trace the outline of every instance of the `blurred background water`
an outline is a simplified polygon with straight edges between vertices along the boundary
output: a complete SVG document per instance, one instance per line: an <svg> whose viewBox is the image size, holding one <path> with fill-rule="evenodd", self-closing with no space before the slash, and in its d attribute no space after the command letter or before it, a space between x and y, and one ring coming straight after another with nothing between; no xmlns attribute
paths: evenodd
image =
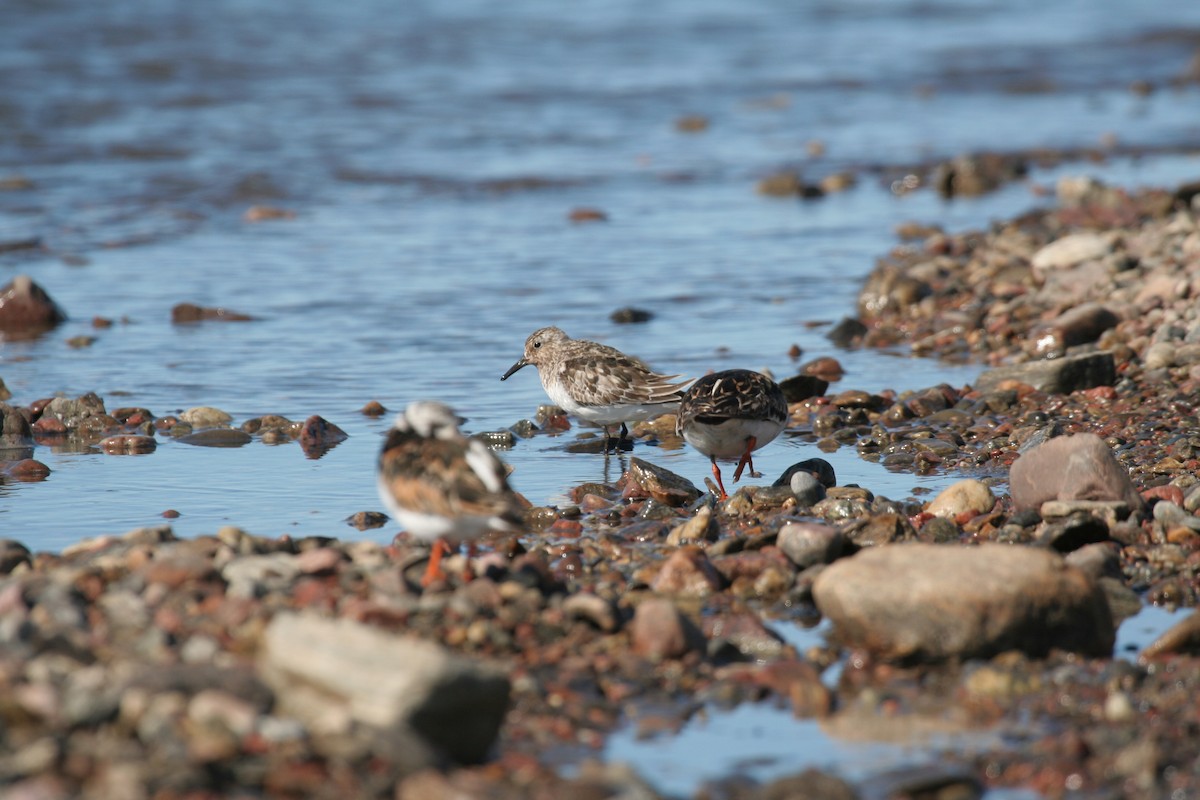
<svg viewBox="0 0 1200 800"><path fill-rule="evenodd" d="M832 389L899 390L970 382L980 369L907 358L902 352L838 351L824 338L829 324L851 313L863 278L896 241L894 226L915 219L959 231L1050 201L1030 189L1079 173L1126 185L1176 185L1200 172L1196 83L1183 83L1200 44L1200 4L1106 0L975 0L959 2L611 2L586 6L534 2L272 3L255 0L94 4L0 0L0 178L11 178L0 193L0 243L39 237L42 247L0 253L0 280L28 272L70 313L71 321L36 341L0 343L0 374L18 402L95 391L114 407L138 405L164 416L195 405L216 405L243 420L266 413L325 417L350 433L349 440L315 461L294 445L209 449L162 440L156 453L134 458L36 448L53 473L42 483L0 485L0 534L43 550L160 521L163 510L177 509L176 533L195 536L232 523L258 534L365 536L389 541L395 525L361 534L341 522L356 511L377 509L373 460L388 419L368 420L357 409L373 398L395 411L414 398L439 397L460 409L471 432L504 427L531 415L545 398L532 369L499 383L530 331L548 323L639 355L661 370L691 375L734 366L769 369L782 379L808 358L833 354L848 372ZM1070 161L978 198L944 200L928 188L897 195L888 183L908 165L975 150L1112 148L1105 161ZM563 452L573 433L518 442L504 457L516 467L512 482L536 504L562 502L571 486L606 476L603 457ZM767 481L799 459L823 454L851 482L899 500L918 486L935 489L959 476L891 473L846 449L825 455L797 440L779 440L755 458ZM783 168L813 179L846 170L861 177L854 189L813 201L763 197L755 183ZM180 301L229 308L257 316L256 322L172 326L170 308ZM695 451L640 447L637 453L701 483L709 467ZM623 305L650 310L650 323L617 326L608 315ZM285 210L295 217L251 223L244 216L255 205ZM568 213L579 206L603 210L606 222L572 224ZM684 132L675 123L688 115L704 119L704 130ZM91 347L72 349L65 340L82 333L98 337ZM92 330L96 315L119 321L110 329Z"/></svg>

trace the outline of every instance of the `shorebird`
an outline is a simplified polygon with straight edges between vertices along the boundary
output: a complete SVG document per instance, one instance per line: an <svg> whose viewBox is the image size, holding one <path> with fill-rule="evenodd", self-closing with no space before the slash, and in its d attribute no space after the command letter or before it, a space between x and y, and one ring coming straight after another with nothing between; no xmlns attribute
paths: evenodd
<svg viewBox="0 0 1200 800"><path fill-rule="evenodd" d="M525 343L523 356L501 378L502 382L525 366L535 365L544 389L551 400L569 413L603 427L606 437L606 449L614 443L610 427L620 423L620 435L615 443L620 450L626 442L628 434L627 422L650 419L676 410L689 381L674 382L680 376L656 374L637 358L625 354L610 346L591 341L571 338L557 327L544 327L530 334Z"/></svg>
<svg viewBox="0 0 1200 800"><path fill-rule="evenodd" d="M720 500L726 500L727 496L717 459L738 460L733 481L738 481L747 465L751 475L757 477L752 462L752 453L775 439L784 428L788 417L788 406L782 390L775 382L761 373L742 369L732 369L709 374L699 379L685 392L678 413L676 430L686 441L711 460L713 474L721 493Z"/></svg>
<svg viewBox="0 0 1200 800"><path fill-rule="evenodd" d="M523 518L522 502L508 484L504 464L482 441L464 436L458 428L462 421L448 406L436 401L417 401L408 406L388 432L378 459L378 486L380 497L391 515L414 537L433 543L429 562L421 584L425 586L445 577L440 566L443 554L449 551L449 543L468 543L468 568L476 539L489 529L508 531L520 529Z"/></svg>

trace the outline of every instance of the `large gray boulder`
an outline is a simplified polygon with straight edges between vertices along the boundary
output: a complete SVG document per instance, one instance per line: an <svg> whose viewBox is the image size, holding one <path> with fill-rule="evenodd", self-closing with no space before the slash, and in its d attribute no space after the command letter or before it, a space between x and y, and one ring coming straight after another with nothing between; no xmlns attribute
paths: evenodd
<svg viewBox="0 0 1200 800"><path fill-rule="evenodd" d="M928 661L991 656L1007 650L1017 650L1039 657L1054 648L1096 656L1111 655L1116 635L1106 599L1094 579L1079 569L1068 566L1060 555L1040 548L993 544L975 547L905 543L870 548L828 566L817 578L812 589L816 606L832 622L841 640L889 660Z"/></svg>
<svg viewBox="0 0 1200 800"><path fill-rule="evenodd" d="M349 730L353 722L387 733L404 734L411 731L455 761L469 763L483 761L495 740L509 704L510 681L499 668L457 656L430 641L391 633L350 620L325 618L309 613L284 613L275 617L265 631L258 667L262 678L276 693L277 710L301 720L315 732L335 735Z"/></svg>

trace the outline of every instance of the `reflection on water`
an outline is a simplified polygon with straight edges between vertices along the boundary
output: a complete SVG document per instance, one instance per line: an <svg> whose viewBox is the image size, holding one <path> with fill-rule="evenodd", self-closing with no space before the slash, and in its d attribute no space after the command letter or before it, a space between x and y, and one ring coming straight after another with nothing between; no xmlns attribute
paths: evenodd
<svg viewBox="0 0 1200 800"><path fill-rule="evenodd" d="M709 708L689 721L679 735L640 740L633 724L609 738L604 759L629 763L660 791L671 796L691 796L704 781L741 773L761 782L813 768L829 771L857 783L893 769L938 764L945 752L968 763L972 755L1003 748L1005 733L999 729L982 729L954 721L951 713L932 717L909 713L890 720L876 716L864 720L851 711L840 712L825 720L797 719L789 708L766 703L745 703L728 712ZM1168 610L1147 605L1136 615L1125 620L1118 629L1115 656L1130 658L1195 609ZM830 627L826 620L812 628L771 620L769 626L800 653L823 644ZM1027 800L1041 795L1021 790L997 790L986 793L987 800ZM841 663L829 667L821 678L827 686L835 687Z"/></svg>

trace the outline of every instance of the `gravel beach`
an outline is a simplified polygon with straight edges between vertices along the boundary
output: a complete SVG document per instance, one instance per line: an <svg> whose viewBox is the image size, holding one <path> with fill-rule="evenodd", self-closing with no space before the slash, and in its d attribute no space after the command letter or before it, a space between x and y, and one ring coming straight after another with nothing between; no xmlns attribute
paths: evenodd
<svg viewBox="0 0 1200 800"><path fill-rule="evenodd" d="M525 534L485 537L472 581L462 580L463 556L448 558L449 581L420 588L427 548L400 534L390 546L357 540L347 527L323 537L263 538L229 525L199 538L177 538L168 524L83 541L60 552L36 552L14 531L0 545L0 794L8 798L378 797L382 798L657 797L652 778L596 757L619 724L648 736L671 735L704 708L770 703L839 731L999 731L985 752L948 752L937 766L884 774L864 785L815 770L763 784L739 775L700 787L704 798L965 798L1008 787L1047 797L1199 797L1200 625L1192 615L1140 654L1113 653L1115 627L1145 604L1194 607L1200 566L1200 449L1196 405L1200 390L1200 235L1195 186L1130 193L1091 180L1060 181L1056 206L972 232L950 234L913 223L863 287L857 320L839 327L855 347L908 346L918 355L989 364L976 385L872 393L810 377L791 383L787 436L813 443L813 458L783 475L744 480L723 504L692 479L657 467L647 442L672 443L674 418L639 424L619 481L571 486L569 504L527 509ZM160 437L198 436L207 447L268 438L319 453L345 436L322 418L234 420L216 408L166 416L89 394L1 408L9 481L44 479L37 448L70 442L124 458L152 452ZM896 471L959 473L962 480L932 497L887 498L865 486L841 485L822 455L844 447ZM828 643L797 653L772 628L830 620ZM546 408L527 434L573 438L570 421ZM359 526L392 525L374 509L362 509ZM821 676L836 663L841 675L828 685Z"/></svg>

